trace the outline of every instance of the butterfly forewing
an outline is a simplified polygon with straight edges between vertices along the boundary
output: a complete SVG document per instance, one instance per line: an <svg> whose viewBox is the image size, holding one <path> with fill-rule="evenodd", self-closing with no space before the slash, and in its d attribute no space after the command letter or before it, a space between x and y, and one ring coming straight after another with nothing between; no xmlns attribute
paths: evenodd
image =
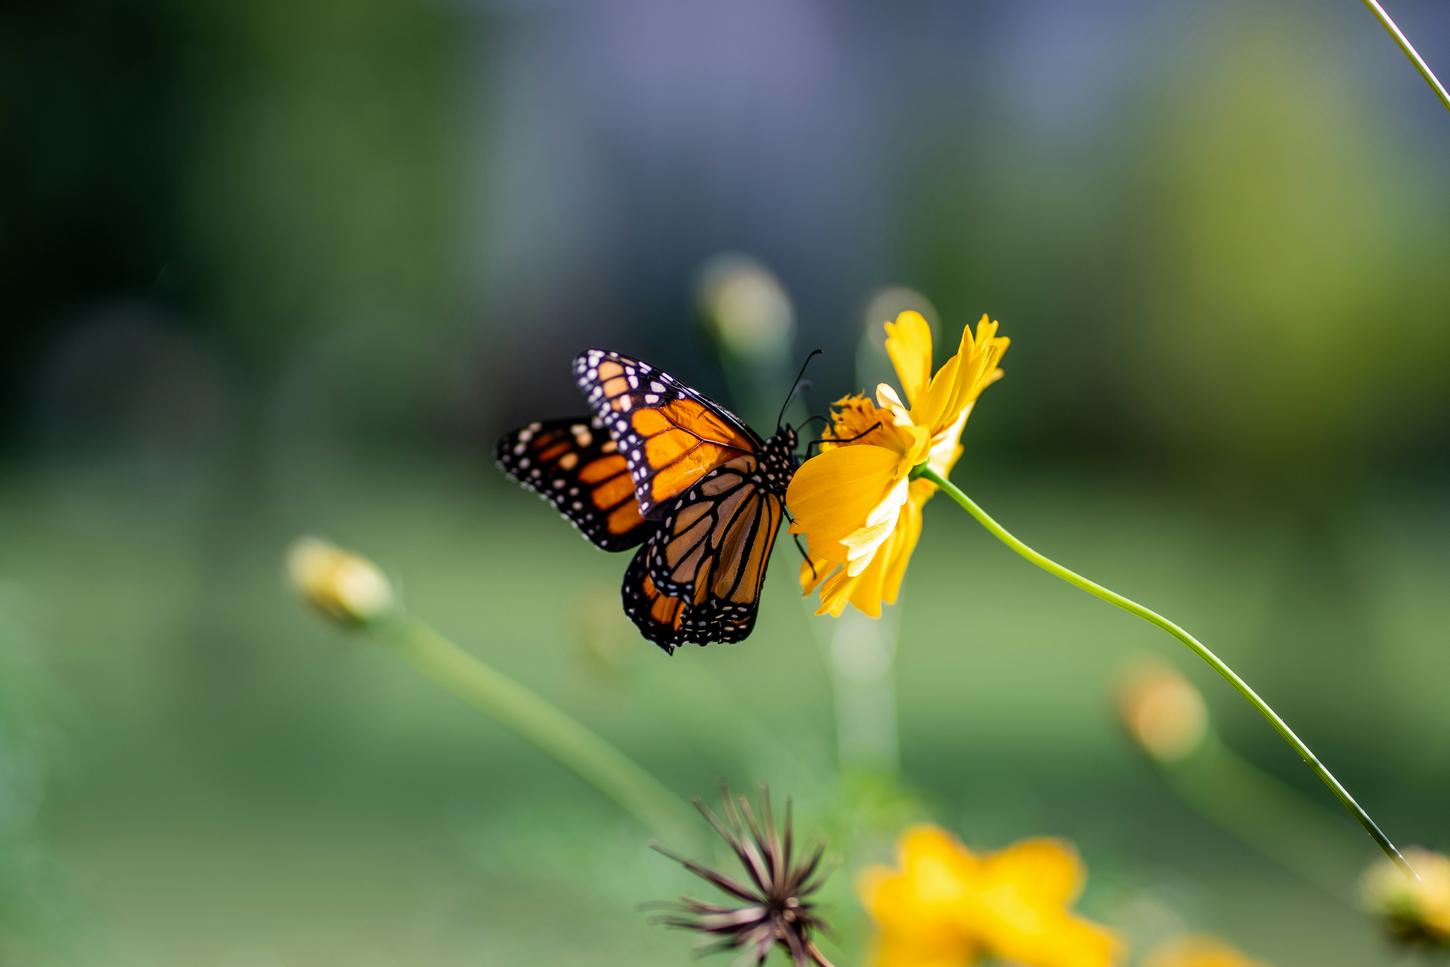
<svg viewBox="0 0 1450 967"><path fill-rule="evenodd" d="M575 359L575 376L595 414L604 421L628 462L641 513L647 518L661 517L670 503L717 467L741 455L757 453L763 441L728 410L647 363L610 351L590 349Z"/></svg>
<svg viewBox="0 0 1450 967"><path fill-rule="evenodd" d="M581 417L532 423L508 434L499 441L496 453L498 465L513 478L554 505L567 518L595 545L607 551L621 551L640 544L657 525L642 518L635 498L633 480L625 458L599 418Z"/></svg>

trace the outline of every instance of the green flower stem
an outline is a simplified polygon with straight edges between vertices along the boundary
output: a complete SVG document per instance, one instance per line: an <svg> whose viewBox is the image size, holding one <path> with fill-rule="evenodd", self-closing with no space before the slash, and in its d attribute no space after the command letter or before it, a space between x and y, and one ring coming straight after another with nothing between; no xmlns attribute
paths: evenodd
<svg viewBox="0 0 1450 967"><path fill-rule="evenodd" d="M1219 827L1310 884L1351 907L1357 906L1354 894L1344 890L1344 870L1352 869L1357 860L1349 851L1326 849L1326 844L1335 842L1332 814L1317 807L1290 786L1238 755L1210 729L1200 747L1184 758L1170 761L1150 756L1166 782L1180 798Z"/></svg>
<svg viewBox="0 0 1450 967"><path fill-rule="evenodd" d="M899 760L893 667L896 653L896 628L893 622L848 612L831 624L830 640L822 643L823 659L828 669L835 706L838 761L846 772L893 776L899 772Z"/></svg>
<svg viewBox="0 0 1450 967"><path fill-rule="evenodd" d="M912 474L932 481L968 512L994 536L1028 561L1065 581L1162 629L1182 642L1212 668L1261 714L1348 810L1387 856L1411 877L1417 876L1399 850L1343 786L1274 710L1235 672L1205 645L1177 624L1136 602L1088 579L1042 555L1015 537L956 486L925 465L915 469Z"/></svg>
<svg viewBox="0 0 1450 967"><path fill-rule="evenodd" d="M420 620L403 612L381 618L370 626L371 631L397 649L415 668L481 711L488 714L583 778L657 835L671 837L694 836L694 813L687 805L638 764L552 704L473 656Z"/></svg>
<svg viewBox="0 0 1450 967"><path fill-rule="evenodd" d="M1446 109L1450 111L1450 94L1412 44L1377 0L1364 0L1365 5L1372 13L1410 61L1433 91Z"/></svg>

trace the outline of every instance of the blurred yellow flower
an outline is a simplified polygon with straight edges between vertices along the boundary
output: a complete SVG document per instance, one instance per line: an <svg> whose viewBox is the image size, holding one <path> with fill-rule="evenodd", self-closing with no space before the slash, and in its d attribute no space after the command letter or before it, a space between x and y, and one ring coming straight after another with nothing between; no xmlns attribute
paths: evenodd
<svg viewBox="0 0 1450 967"><path fill-rule="evenodd" d="M346 624L360 624L379 617L391 608L393 600L392 589L387 579L371 561L317 538L305 537L294 542L288 550L287 569L292 586L306 601L334 620Z"/></svg>
<svg viewBox="0 0 1450 967"><path fill-rule="evenodd" d="M1390 935L1405 942L1450 948L1450 856L1424 849L1409 848L1404 851L1405 858L1420 876L1414 880L1389 860L1378 861L1365 873L1362 883L1362 898L1367 909L1382 920Z"/></svg>
<svg viewBox="0 0 1450 967"><path fill-rule="evenodd" d="M1144 961L1143 967L1268 967L1260 961L1249 958L1232 948L1212 938L1206 937L1184 937L1161 945L1151 952Z"/></svg>
<svg viewBox="0 0 1450 967"><path fill-rule="evenodd" d="M910 828L900 839L897 867L872 867L862 874L858 886L863 903L879 928L870 964L874 967L969 967L987 955L1024 967L1106 967L1117 962L1122 946L1112 932L1068 911L1081 890L1085 870L1070 844L1050 839L1026 839L993 854L975 855L947 831L929 824Z"/></svg>
<svg viewBox="0 0 1450 967"><path fill-rule="evenodd" d="M998 365L1010 341L996 335L998 324L983 315L975 332L964 326L958 351L932 376L932 339L929 325L919 313L908 310L886 325L886 348L905 393L909 407L889 384L878 384L875 401L860 395L846 396L833 405L833 425L827 430L821 452L796 471L786 498L794 519L791 532L805 535L811 560L801 568L801 582L807 595L820 585L821 603L818 613L839 616L848 604L873 617L879 617L882 603L895 603L908 561L921 532L921 508L938 488L928 480L911 478L912 470L924 464L945 477L962 452L960 437L980 392L1003 374Z"/></svg>

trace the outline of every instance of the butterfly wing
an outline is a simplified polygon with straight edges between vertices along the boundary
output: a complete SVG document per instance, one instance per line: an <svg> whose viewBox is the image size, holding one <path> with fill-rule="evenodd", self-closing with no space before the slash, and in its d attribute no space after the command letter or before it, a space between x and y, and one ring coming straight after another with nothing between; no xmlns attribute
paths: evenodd
<svg viewBox="0 0 1450 967"><path fill-rule="evenodd" d="M633 557L626 571L622 587L622 599L625 611L645 638L657 644L668 654L672 654L677 647L686 641L685 619L689 606L683 599L666 594L656 586L647 571L645 550L641 549Z"/></svg>
<svg viewBox="0 0 1450 967"><path fill-rule="evenodd" d="M551 503L595 545L607 551L622 551L640 544L657 526L641 517L627 461L599 418L584 417L531 423L502 437L496 448L497 463L504 472Z"/></svg>
<svg viewBox="0 0 1450 967"><path fill-rule="evenodd" d="M784 511L779 496L762 486L754 476L755 458L745 455L717 468L675 502L644 546L636 554L624 579L624 608L645 636L671 652L681 643L739 642L753 630L764 576Z"/></svg>
<svg viewBox="0 0 1450 967"><path fill-rule="evenodd" d="M628 463L641 513L647 518L659 518L672 501L721 465L744 454L757 454L764 441L725 408L647 363L607 350L588 350L575 359L575 376L596 415L604 421Z"/></svg>

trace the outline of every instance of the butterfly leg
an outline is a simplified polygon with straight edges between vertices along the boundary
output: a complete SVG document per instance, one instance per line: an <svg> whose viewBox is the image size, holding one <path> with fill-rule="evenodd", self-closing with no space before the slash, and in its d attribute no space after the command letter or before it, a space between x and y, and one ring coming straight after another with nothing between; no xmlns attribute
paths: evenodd
<svg viewBox="0 0 1450 967"><path fill-rule="evenodd" d="M813 580L818 580L818 576L812 560L806 550L798 534L792 533L793 540L798 550L802 557L811 569ZM792 524L796 523L793 517L788 508L782 507L787 520Z"/></svg>
<svg viewBox="0 0 1450 967"><path fill-rule="evenodd" d="M881 427L882 423L878 421L864 431L851 437L842 439L824 438L814 440L807 442L807 457L811 456L811 448L827 443L839 445L846 445L862 439Z"/></svg>
<svg viewBox="0 0 1450 967"><path fill-rule="evenodd" d="M818 576L812 560L808 554L798 534L792 534L794 542L799 552L807 564L811 571L813 580L818 580Z"/></svg>

